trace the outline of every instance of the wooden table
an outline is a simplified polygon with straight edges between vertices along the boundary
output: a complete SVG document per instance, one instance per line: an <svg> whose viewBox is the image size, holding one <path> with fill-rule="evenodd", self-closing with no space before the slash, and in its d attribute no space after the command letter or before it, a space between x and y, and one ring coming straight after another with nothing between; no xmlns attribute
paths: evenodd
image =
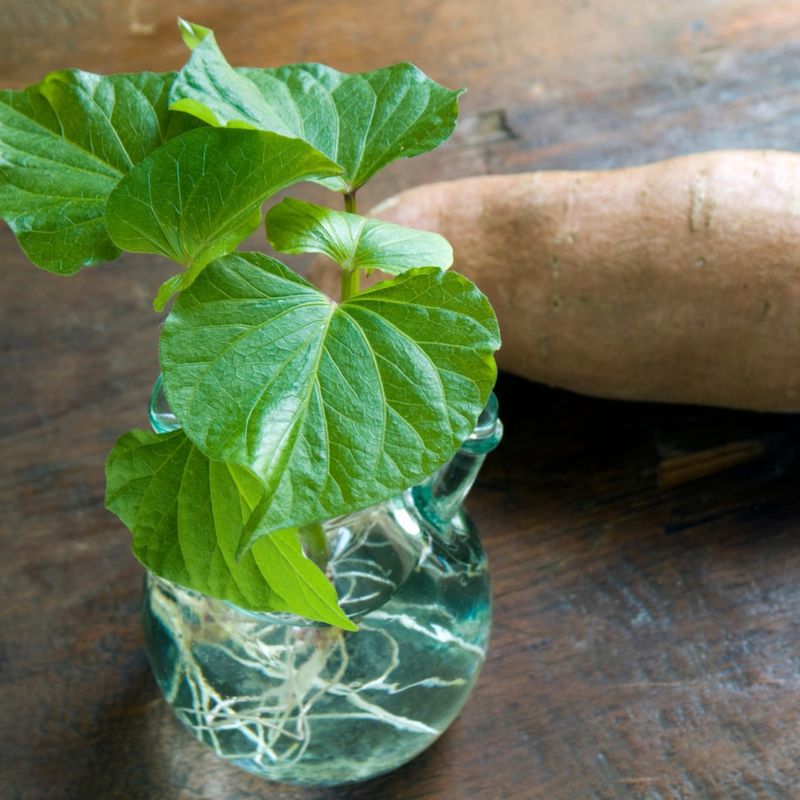
<svg viewBox="0 0 800 800"><path fill-rule="evenodd" d="M103 460L117 434L145 423L144 407L155 372L159 318L148 308L154 289L171 271L165 261L128 257L64 281L26 265L7 229L0 232L2 315L0 647L0 796L13 800L253 800L257 798L613 799L791 798L800 796L800 422L796 418L591 400L502 377L498 389L508 437L491 457L469 502L494 566L495 624L491 652L474 697L452 729L428 752L390 776L359 786L334 790L307 790L267 784L222 763L184 733L161 700L147 667L138 620L142 572L128 552L128 535L103 506ZM363 193L363 206L418 182L470 174L552 168L613 167L716 147L800 147L800 5L793 0L703 0L667 3L656 0L542 0L357 2L305 0L177 3L167 0L6 1L3 5L2 85L22 86L63 65L109 71L176 68L186 56L173 27L178 9L213 28L233 61L252 65L316 59L350 71L408 58L446 85L468 85L459 133L437 153L393 165Z"/></svg>

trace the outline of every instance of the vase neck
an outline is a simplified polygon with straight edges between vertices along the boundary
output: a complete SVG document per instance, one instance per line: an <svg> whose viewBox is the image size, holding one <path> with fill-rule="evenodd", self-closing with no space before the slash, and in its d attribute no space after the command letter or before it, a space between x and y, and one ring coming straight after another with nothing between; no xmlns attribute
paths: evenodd
<svg viewBox="0 0 800 800"><path fill-rule="evenodd" d="M473 485L488 453L498 445L502 438L503 426L498 416L498 400L492 392L486 406L479 417L474 429L453 457L431 476L410 490L413 504L426 520L442 531L447 529ZM171 410L164 394L162 376L158 376L151 393L149 408L149 418L155 433L166 433L180 428L180 424Z"/></svg>

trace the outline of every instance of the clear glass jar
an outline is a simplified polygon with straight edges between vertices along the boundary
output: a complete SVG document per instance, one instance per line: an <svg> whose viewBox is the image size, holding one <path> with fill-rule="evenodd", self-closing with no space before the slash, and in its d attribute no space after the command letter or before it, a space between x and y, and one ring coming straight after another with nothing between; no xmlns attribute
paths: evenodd
<svg viewBox="0 0 800 800"><path fill-rule="evenodd" d="M253 613L149 575L142 617L149 656L159 687L182 723L220 756L267 779L302 784L331 785L368 779L398 767L430 745L456 717L472 689L485 656L491 621L491 602L487 561L472 523L461 506L487 453L500 441L502 429L493 395L475 430L456 455L430 479L390 501L323 523L331 556L326 572L337 588L342 609L360 626L351 632L284 614ZM177 427L156 385L150 408L154 429L162 431Z"/></svg>

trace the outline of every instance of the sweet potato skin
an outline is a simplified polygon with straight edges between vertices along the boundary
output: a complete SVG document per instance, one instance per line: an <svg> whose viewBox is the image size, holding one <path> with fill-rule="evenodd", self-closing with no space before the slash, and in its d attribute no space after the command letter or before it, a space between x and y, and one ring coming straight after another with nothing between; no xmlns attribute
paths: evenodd
<svg viewBox="0 0 800 800"><path fill-rule="evenodd" d="M800 411L800 154L772 151L719 151L692 155L634 168L591 172L560 171L478 177L421 186L395 196L374 209L374 215L396 223L437 231L449 239L455 251L454 268L471 278L489 296L499 318L504 343L498 359L501 368L533 380L595 396L633 400L699 404L784 412Z"/></svg>

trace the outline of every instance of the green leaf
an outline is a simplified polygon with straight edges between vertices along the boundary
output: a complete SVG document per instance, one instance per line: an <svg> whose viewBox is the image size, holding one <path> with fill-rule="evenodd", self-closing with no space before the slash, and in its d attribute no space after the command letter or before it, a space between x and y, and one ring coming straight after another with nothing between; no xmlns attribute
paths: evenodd
<svg viewBox="0 0 800 800"><path fill-rule="evenodd" d="M248 130L226 130L202 127L175 139L151 154L129 172L109 196L106 208L106 225L113 241L126 251L158 253L186 266L187 270L178 281L171 279L159 294L156 305L161 308L173 293L187 287L210 261L230 252L261 223L261 206L265 198L291 184L310 177L337 174L340 168L304 142L270 133Z"/></svg>
<svg viewBox="0 0 800 800"><path fill-rule="evenodd" d="M303 555L295 530L283 530L261 538L238 562L234 554L244 523L264 492L260 482L244 468L209 460L179 431L163 434L134 430L120 438L108 457L106 505L133 532L133 551L137 558L157 575L197 591L258 611L288 611L350 629L356 628L338 608L335 589L314 564Z"/></svg>
<svg viewBox="0 0 800 800"><path fill-rule="evenodd" d="M339 608L334 588L316 564L304 555L296 529L292 528L262 536L254 544L241 558L245 560L251 551L262 566L263 572L270 584L282 597L286 598L293 613L351 630L357 630L355 626Z"/></svg>
<svg viewBox="0 0 800 800"><path fill-rule="evenodd" d="M428 476L453 454L470 432L493 387L496 371L492 353L500 345L496 320L487 300L465 277L436 269L413 270L365 291L338 305L282 264L262 254L246 252L215 260L188 291L181 294L162 330L160 355L167 398L189 437L212 458L247 466L264 481L265 494L247 528L245 544L268 530L297 526L334 516L381 501Z"/></svg>
<svg viewBox="0 0 800 800"><path fill-rule="evenodd" d="M189 49L194 49L205 37L211 33L211 30L203 26L190 22L179 17L178 20L179 30L184 42Z"/></svg>
<svg viewBox="0 0 800 800"><path fill-rule="evenodd" d="M188 62L180 72L171 92L172 107L197 116L208 123L223 126L244 126L302 138L343 167L346 173L341 177L322 179L317 181L337 191L352 192L380 169L398 158L415 156L435 148L453 132L458 111L457 98L461 92L449 90L428 78L412 64L402 63L369 72L353 74L342 73L320 64L294 64L275 69L231 67L219 49L212 32L189 25L193 33L187 43L193 50Z"/></svg>
<svg viewBox="0 0 800 800"><path fill-rule="evenodd" d="M267 233L270 244L278 251L291 254L304 253L320 253L328 256L346 270L361 269L367 270L378 269L390 274L398 274L412 268L427 266L446 268L452 264L453 252L447 240L438 234L405 227L288 198L272 208L267 215Z"/></svg>
<svg viewBox="0 0 800 800"><path fill-rule="evenodd" d="M0 91L0 216L6 220L27 256L40 267L59 274L72 274L81 268L116 258L121 252L108 236L103 220L106 198L121 178L138 162L168 139L199 123L194 118L168 110L168 92L175 73L102 76L79 71L52 72L40 83L22 91Z"/></svg>

